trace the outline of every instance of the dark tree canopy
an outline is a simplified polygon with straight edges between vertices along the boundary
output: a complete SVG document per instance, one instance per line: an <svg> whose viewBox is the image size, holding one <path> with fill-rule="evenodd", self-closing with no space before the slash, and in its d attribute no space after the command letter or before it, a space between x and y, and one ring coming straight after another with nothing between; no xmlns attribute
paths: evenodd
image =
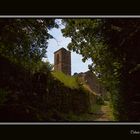
<svg viewBox="0 0 140 140"><path fill-rule="evenodd" d="M64 36L71 37L72 42L68 46L69 49L77 52L78 53L83 55L83 62L88 58L92 59L93 63L90 67L92 71L94 71L98 76L98 77L110 92L111 92L113 104L116 111L116 116L119 116L119 120L136 120L140 114L139 114L136 106L132 108L134 100L132 100L132 96L139 92L138 79L136 78L140 77L139 73L140 69L140 43L139 39L140 33L140 19L121 19L113 18L105 19L62 19L65 25L65 29L62 30Z"/></svg>
<svg viewBox="0 0 140 140"><path fill-rule="evenodd" d="M22 61L26 61L24 62L31 61L36 61L41 60L41 58L45 56L46 51L48 42L48 38L49 39L53 37L49 34L48 30L54 27L57 27L57 24L55 23L55 19L34 19L22 18L18 19L14 18L6 18L4 19L0 19L0 54L5 56L8 57L16 59L14 60Z"/></svg>

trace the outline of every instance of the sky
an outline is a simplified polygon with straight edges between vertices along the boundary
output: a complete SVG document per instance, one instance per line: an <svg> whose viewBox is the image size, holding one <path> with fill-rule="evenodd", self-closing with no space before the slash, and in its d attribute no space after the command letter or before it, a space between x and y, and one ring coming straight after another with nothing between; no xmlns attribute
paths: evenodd
<svg viewBox="0 0 140 140"><path fill-rule="evenodd" d="M59 28L60 29L53 28L53 29L48 32L56 39L49 39L48 44L47 52L46 54L47 56L47 60L52 64L54 64L54 52L63 47L67 49L67 45L70 43L71 39L69 38L67 38L63 37L62 32L61 34L61 29ZM84 62L82 62L82 56L78 54L74 53L76 52L71 51L71 68L72 76L75 72L77 73L84 72L88 71L88 65L92 63L91 60L87 60L84 64ZM42 59L45 61L46 59Z"/></svg>

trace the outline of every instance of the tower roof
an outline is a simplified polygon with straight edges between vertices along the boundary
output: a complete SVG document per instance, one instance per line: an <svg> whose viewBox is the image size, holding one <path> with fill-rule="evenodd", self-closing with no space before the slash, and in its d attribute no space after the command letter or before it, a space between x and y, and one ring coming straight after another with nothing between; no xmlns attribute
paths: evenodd
<svg viewBox="0 0 140 140"><path fill-rule="evenodd" d="M54 54L58 52L59 51L63 50L67 52L71 52L67 50L63 47L58 50L54 52Z"/></svg>

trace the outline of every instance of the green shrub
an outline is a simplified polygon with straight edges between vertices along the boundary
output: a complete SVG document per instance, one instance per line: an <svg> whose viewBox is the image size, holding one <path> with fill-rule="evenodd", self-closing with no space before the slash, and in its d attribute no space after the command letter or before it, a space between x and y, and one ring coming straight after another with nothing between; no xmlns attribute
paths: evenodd
<svg viewBox="0 0 140 140"><path fill-rule="evenodd" d="M110 94L108 91L104 96L104 100L106 101L110 101L110 97L111 99Z"/></svg>
<svg viewBox="0 0 140 140"><path fill-rule="evenodd" d="M104 105L104 98L102 96L98 95L96 97L96 103L99 105Z"/></svg>

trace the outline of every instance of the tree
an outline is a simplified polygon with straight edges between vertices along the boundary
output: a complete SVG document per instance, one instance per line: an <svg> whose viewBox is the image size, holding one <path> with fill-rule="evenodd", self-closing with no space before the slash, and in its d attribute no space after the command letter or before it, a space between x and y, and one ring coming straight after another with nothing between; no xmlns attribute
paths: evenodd
<svg viewBox="0 0 140 140"><path fill-rule="evenodd" d="M45 55L48 43L48 39L52 38L53 37L49 34L48 30L54 27L58 27L58 26L55 21L55 19L33 19L24 18L26 19L21 18L19 19L11 18L13 19L7 18L9 19L0 19L0 55L2 55L19 62L25 63L34 62L41 60Z"/></svg>
<svg viewBox="0 0 140 140"><path fill-rule="evenodd" d="M133 115L133 119L136 120L140 114L136 118L136 113L133 111L135 108L132 109L131 105L133 104L132 96L137 92L138 94L139 89L136 78L136 74L139 78L138 70L139 72L140 48L139 50L140 43L138 38L140 34L140 19L112 19L65 19L63 20L65 27L62 31L64 36L71 37L71 42L68 46L69 49L75 51L83 56L83 62L88 58L92 59L93 63L89 68L98 75L98 79L100 79L107 89L111 92L113 104L116 111L116 117L120 120L132 120L132 113ZM132 70L135 75L135 81L132 75ZM132 79L135 84L135 87L131 81Z"/></svg>
<svg viewBox="0 0 140 140"><path fill-rule="evenodd" d="M40 61L39 62L35 64L32 71L35 73L38 72L46 73L47 75L51 70L52 72L52 70L54 66L47 61L46 62Z"/></svg>

